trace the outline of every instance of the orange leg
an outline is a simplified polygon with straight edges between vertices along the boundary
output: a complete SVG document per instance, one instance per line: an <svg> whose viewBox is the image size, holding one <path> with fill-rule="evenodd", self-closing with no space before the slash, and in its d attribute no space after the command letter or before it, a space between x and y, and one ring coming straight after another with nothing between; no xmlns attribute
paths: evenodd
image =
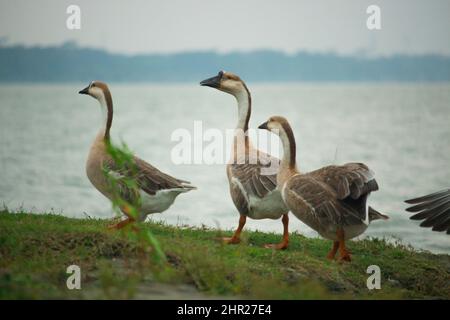
<svg viewBox="0 0 450 320"><path fill-rule="evenodd" d="M346 248L345 243L345 237L344 232L342 229L338 229L337 234L338 239L339 243L339 260L342 261L346 261L350 262L351 260L350 251Z"/></svg>
<svg viewBox="0 0 450 320"><path fill-rule="evenodd" d="M246 222L246 216L244 215L240 215L239 224L234 234L231 238L227 237L222 238L222 241L227 244L236 244L240 243L240 235L244 226Z"/></svg>
<svg viewBox="0 0 450 320"><path fill-rule="evenodd" d="M135 219L131 216L130 209L126 206L124 206L121 211L126 215L127 219L121 221L116 224L109 226L108 229L121 229L133 222L135 222Z"/></svg>
<svg viewBox="0 0 450 320"><path fill-rule="evenodd" d="M270 248L278 250L283 250L287 248L289 243L289 234L288 229L289 219L288 214L284 214L282 217L283 229L283 237L281 242L277 244L267 244L263 247L268 248Z"/></svg>
<svg viewBox="0 0 450 320"><path fill-rule="evenodd" d="M331 260L335 260L334 259L339 247L339 241L334 241L333 244L333 246L329 253L328 252L327 259Z"/></svg>

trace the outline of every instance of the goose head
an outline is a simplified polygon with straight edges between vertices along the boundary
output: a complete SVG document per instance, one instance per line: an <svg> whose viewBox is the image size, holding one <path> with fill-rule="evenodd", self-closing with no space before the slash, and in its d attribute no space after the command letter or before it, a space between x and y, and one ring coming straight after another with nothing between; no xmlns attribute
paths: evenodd
<svg viewBox="0 0 450 320"><path fill-rule="evenodd" d="M88 86L83 89L79 91L79 94L83 94L88 95L94 98L100 102L100 103L104 102L108 102L107 100L111 95L108 87L106 83L99 81L92 81Z"/></svg>
<svg viewBox="0 0 450 320"><path fill-rule="evenodd" d="M283 133L292 132L292 130L289 123L288 123L287 119L281 116L272 116L265 122L261 124L258 128L261 129L267 130L272 132L279 136Z"/></svg>
<svg viewBox="0 0 450 320"><path fill-rule="evenodd" d="M220 71L216 76L206 79L200 82L200 86L208 86L233 95L236 96L244 92L248 91L244 82L236 75L230 72Z"/></svg>

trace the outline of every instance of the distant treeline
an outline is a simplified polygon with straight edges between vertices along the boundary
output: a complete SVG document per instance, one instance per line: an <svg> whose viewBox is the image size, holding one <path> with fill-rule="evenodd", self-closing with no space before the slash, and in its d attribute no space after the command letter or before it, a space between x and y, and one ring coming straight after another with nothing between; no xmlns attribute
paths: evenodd
<svg viewBox="0 0 450 320"><path fill-rule="evenodd" d="M378 58L363 58L351 56L340 56L332 53L322 54L301 52L291 55L277 51L263 50L222 54L214 52L188 52L169 54L126 55L109 53L102 50L82 48L70 43L55 47L0 46L0 82L62 82L87 81L93 79L101 79L105 81L126 82L196 82L223 69L237 73L246 80L270 82L283 81L450 81L450 57L434 55L413 56L401 55Z"/></svg>

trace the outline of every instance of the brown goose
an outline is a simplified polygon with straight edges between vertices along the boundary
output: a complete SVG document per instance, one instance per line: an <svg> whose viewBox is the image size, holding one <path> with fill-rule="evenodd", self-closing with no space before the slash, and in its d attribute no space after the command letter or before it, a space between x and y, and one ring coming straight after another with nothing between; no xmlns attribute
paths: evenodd
<svg viewBox="0 0 450 320"><path fill-rule="evenodd" d="M288 230L288 210L284 204L280 193L276 188L276 182L279 163L279 159L273 157L254 148L248 138L248 125L251 113L251 95L246 85L237 75L227 72L220 71L218 75L202 81L199 85L211 87L230 94L236 98L238 106L238 122L236 128L231 158L227 167L227 173L231 197L240 214L239 225L232 237L222 239L227 243L240 243L240 235L248 217L254 219L277 219L282 218L283 228L283 240L277 245L268 244L266 247L278 249L287 249L289 239Z"/></svg>
<svg viewBox="0 0 450 320"><path fill-rule="evenodd" d="M323 237L334 241L333 247L327 257L333 260L339 248L340 260L351 261L350 252L346 249L345 241L361 234L365 231L372 220L383 219L388 219L388 217L367 206L367 198L372 191L378 190L378 186L371 170L365 165L361 163L350 163L340 166L329 166L307 173L300 173L296 164L296 146L294 136L291 128L285 117L273 116L266 122L260 125L259 128L271 131L280 136L284 152L277 179L277 186L281 191L283 199L290 210L302 221L316 231Z"/></svg>
<svg viewBox="0 0 450 320"><path fill-rule="evenodd" d="M445 232L450 235L450 189L446 190L442 190L438 192L414 199L404 201L409 204L413 204L415 205L406 209L407 211L417 213L409 218L413 220L425 220L419 225L422 227L432 227L432 231Z"/></svg>
<svg viewBox="0 0 450 320"><path fill-rule="evenodd" d="M115 162L107 151L107 146L110 139L110 129L112 124L113 114L113 104L111 94L106 84L99 81L94 81L78 93L89 95L99 101L100 105L106 116L105 122L105 126L101 128L91 147L87 161L86 168L87 175L92 184L105 196L112 201L113 195L109 181L104 172L105 169L115 176L125 176L134 178L139 188L139 195L136 195L134 191L124 184L119 184L118 191L121 198L130 202L136 199L136 196L140 198L139 216L136 220L143 221L148 214L162 212L169 208L179 194L195 189L189 182L172 177L160 171L156 168L137 157L133 156L134 167L132 171L128 166L120 166ZM112 227L121 228L136 219L129 214L131 213L125 207L120 209L128 217Z"/></svg>

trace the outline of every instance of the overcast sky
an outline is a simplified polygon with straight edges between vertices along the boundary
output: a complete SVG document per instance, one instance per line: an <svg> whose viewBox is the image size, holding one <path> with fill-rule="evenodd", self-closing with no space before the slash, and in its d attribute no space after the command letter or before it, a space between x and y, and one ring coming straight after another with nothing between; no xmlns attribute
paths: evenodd
<svg viewBox="0 0 450 320"><path fill-rule="evenodd" d="M343 0L339 1L327 0L284 0L273 1L251 0L168 0L162 1L62 0L0 0L0 40L10 44L44 45L57 44L73 39L83 46L102 48L112 52L131 53L170 52L213 49L223 52L267 48L293 52L301 50L320 52L332 51L344 54L363 52L372 55L390 55L396 53L407 53L411 54L434 53L450 55L450 0ZM371 4L377 4L381 9L382 30L370 32L366 27L366 8ZM66 25L66 9L71 3L81 6L81 30L67 30Z"/></svg>

